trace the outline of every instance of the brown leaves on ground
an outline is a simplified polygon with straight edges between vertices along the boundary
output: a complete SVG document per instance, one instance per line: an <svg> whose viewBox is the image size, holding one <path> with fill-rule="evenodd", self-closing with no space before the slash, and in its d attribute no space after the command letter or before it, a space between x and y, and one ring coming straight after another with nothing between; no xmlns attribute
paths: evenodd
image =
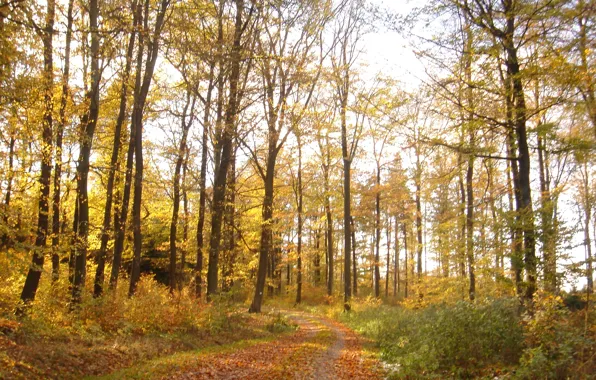
<svg viewBox="0 0 596 380"><path fill-rule="evenodd" d="M207 355L196 358L195 363L190 363L172 373L167 374L163 379L318 379L374 379L383 377L377 362L363 353L359 338L354 332L337 322L324 318L298 313L290 313L289 317L299 325L298 331L292 335L286 336L272 342L258 344L232 353Z"/></svg>

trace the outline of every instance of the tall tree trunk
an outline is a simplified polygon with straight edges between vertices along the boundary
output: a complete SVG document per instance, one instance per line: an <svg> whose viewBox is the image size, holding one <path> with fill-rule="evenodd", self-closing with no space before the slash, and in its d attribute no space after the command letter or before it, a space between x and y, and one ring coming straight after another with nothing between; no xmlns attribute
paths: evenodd
<svg viewBox="0 0 596 380"><path fill-rule="evenodd" d="M8 170L6 182L7 182L7 187L4 199L4 206L2 219L5 227L7 231L1 235L0 248L7 248L11 241L9 221L10 208L12 192L12 187L14 176L14 160L16 139L12 131L10 138L9 144L8 161Z"/></svg>
<svg viewBox="0 0 596 380"><path fill-rule="evenodd" d="M199 184L199 213L197 225L197 251L195 271L195 296L200 299L202 295L202 278L204 247L204 227L206 204L206 179L207 171L208 149L210 117L210 112L212 99L212 95L214 87L214 70L215 62L213 62L210 67L209 83L204 107L202 139L201 142L201 162ZM219 77L218 92L218 109L223 101L222 91L223 93L223 74L220 69ZM218 112L218 119L220 118L221 112ZM221 26L219 29L221 35Z"/></svg>
<svg viewBox="0 0 596 380"><path fill-rule="evenodd" d="M461 277L465 278L466 274L466 268L465 264L466 260L465 253L466 248L465 245L467 233L466 232L466 194L463 176L461 173L464 170L460 170L459 173L458 184L460 196L459 218L458 219L459 223L460 243L458 246L457 264L459 265L459 270ZM460 165L463 165L463 159L460 155Z"/></svg>
<svg viewBox="0 0 596 380"><path fill-rule="evenodd" d="M100 247L97 257L97 265L94 284L94 296L97 297L103 293L106 256L108 243L111 235L111 220L113 200L114 188L116 174L120 169L120 164L119 160L122 135L122 128L126 117L128 90L133 57L136 34L136 30L139 22L137 8L137 1L135 0L132 5L133 15L133 27L129 39L127 48L125 68L122 74L122 82L120 90L120 105L114 133L114 137L106 190L106 204L105 204ZM113 259L113 270L119 271L120 262ZM115 217L114 226L117 226Z"/></svg>
<svg viewBox="0 0 596 380"><path fill-rule="evenodd" d="M404 281L405 279L404 286L404 297L407 298L408 296L408 247L407 243L408 239L407 234L407 229L406 222L404 222L402 226L403 227L404 243L404 269L405 267L404 274Z"/></svg>
<svg viewBox="0 0 596 380"><path fill-rule="evenodd" d="M154 30L150 31L147 25L149 10L149 2L146 2L145 9L144 31L147 35L151 34L150 38L147 42L147 55L145 61L145 67L141 87L137 93L135 88L134 104L132 113L131 124L131 129L135 129L135 166L133 208L132 212L133 222L134 249L129 288L129 296L134 295L138 281L140 277L140 265L142 245L141 218L142 187L143 183L143 154L142 149L143 115L146 100L152 80L154 70L159 51L159 41L166 13L171 0L161 0L157 14L155 18ZM143 70L139 68L136 70L140 73ZM139 62L143 61L141 53ZM141 47L141 38L138 43ZM139 49L142 53L143 49Z"/></svg>
<svg viewBox="0 0 596 380"><path fill-rule="evenodd" d="M581 173L583 178L582 189L581 191L584 202L584 243L586 255L586 271L587 289L589 293L593 293L593 273L592 250L590 232L590 223L592 216L592 208L593 206L590 200L591 196L589 173L590 174L587 161L586 159L582 165Z"/></svg>
<svg viewBox="0 0 596 380"><path fill-rule="evenodd" d="M385 292L385 297L388 298L389 294L390 271L390 267L391 239L391 221L390 217L388 217L387 222L386 233L387 243L386 266Z"/></svg>
<svg viewBox="0 0 596 380"><path fill-rule="evenodd" d="M176 159L173 183L173 209L170 227L169 248L170 246L169 279L169 284L170 292L173 293L176 289L178 281L177 266L177 246L176 242L177 238L177 228L179 215L180 197L180 180L182 168L187 152L187 137L192 123L196 98L191 96L191 91L187 88L187 93L186 102L182 116L182 134ZM189 116L187 122L187 114Z"/></svg>
<svg viewBox="0 0 596 380"><path fill-rule="evenodd" d="M235 217L236 179L236 161L237 145L235 142L232 151L233 151L230 166L226 199L226 204L224 214L224 232L223 241L224 245L223 250L225 254L224 257L224 262L222 266L222 289L228 292L233 284L233 275L235 263L235 232L236 234Z"/></svg>
<svg viewBox="0 0 596 380"><path fill-rule="evenodd" d="M344 268L343 272L344 286L344 302L349 303L351 296L351 236L350 232L351 208L351 154L348 150L347 133L347 122L346 118L348 90L344 89L342 96L340 108L342 149L343 163L343 183L344 197L343 201L344 217ZM349 78L344 81L348 83Z"/></svg>
<svg viewBox="0 0 596 380"><path fill-rule="evenodd" d="M114 245L113 259L109 289L116 289L119 275L126 231L126 224L129 212L130 195L132 186L132 180L136 141L136 128L132 120L133 115L131 115L130 133L127 154L125 178L122 199L118 221L115 220L116 235ZM143 52L145 48L145 33L139 33L138 38L138 46L136 61L134 93L134 105L136 105L141 87L141 81L142 75L141 71L142 67ZM140 27L143 23L143 5L139 0L136 4L135 14L136 12L137 25Z"/></svg>
<svg viewBox="0 0 596 380"><path fill-rule="evenodd" d="M85 285L86 271L86 261L88 246L89 224L88 179L92 144L99 114L99 96L101 75L99 65L99 34L98 25L99 11L98 0L89 0L89 19L91 38L91 85L87 96L89 103L88 113L83 117L79 159L77 167L77 192L76 201L78 205L78 213L77 222L74 226L75 239L74 270L72 297L73 305L81 302L82 291Z"/></svg>
<svg viewBox="0 0 596 380"><path fill-rule="evenodd" d="M218 264L221 239L222 221L225 204L225 196L227 179L227 175L231 159L232 141L235 133L236 116L238 111L238 84L240 76L241 44L241 39L243 31L242 13L244 6L244 0L235 0L236 8L234 35L234 39L230 59L231 70L229 79L230 83L229 88L229 99L227 108L225 113L223 133L221 139L222 150L220 163L217 166L213 189L213 204L207 280L207 296L213 295L217 293L218 281Z"/></svg>
<svg viewBox="0 0 596 380"><path fill-rule="evenodd" d="M327 295L331 296L333 292L334 267L333 234L333 223L331 209L330 205L328 180L326 176L325 182L326 192L325 199L326 230L326 254L328 262L327 263Z"/></svg>
<svg viewBox="0 0 596 380"><path fill-rule="evenodd" d="M358 277L357 258L356 247L355 224L354 219L352 216L350 220L351 221L350 226L351 231L352 251L352 255L353 289L353 294L357 296L358 286Z"/></svg>
<svg viewBox="0 0 596 380"><path fill-rule="evenodd" d="M319 286L321 282L321 272L320 268L321 264L320 245L320 228L318 224L315 232L314 247L315 251L314 256L314 282L315 286Z"/></svg>
<svg viewBox="0 0 596 380"><path fill-rule="evenodd" d="M38 221L35 244L32 260L20 298L23 303L17 307L16 313L19 317L25 314L27 306L34 300L43 268L49 224L49 200L52 158L53 152L52 124L53 120L53 102L52 98L53 90L53 41L55 14L55 0L48 0L47 5L44 29L37 31L42 40L43 48L43 58L44 64L43 75L44 107L42 123L42 146L41 174L39 179L40 189L38 204Z"/></svg>
<svg viewBox="0 0 596 380"><path fill-rule="evenodd" d="M52 211L52 280L56 282L59 278L60 254L60 212L61 190L62 162L62 146L64 130L66 123L66 108L69 95L70 57L72 33L73 15L73 0L69 0L67 11L67 28L66 33L64 65L62 80L62 90L60 102L59 118L59 122L56 129L56 158L54 168L53 196Z"/></svg>
<svg viewBox="0 0 596 380"><path fill-rule="evenodd" d="M298 149L298 166L297 181L298 179L297 188L297 211L298 215L297 248L297 282L296 304L301 303L302 293L302 241L303 219L303 203L302 180L302 148L300 135L297 135Z"/></svg>
<svg viewBox="0 0 596 380"><path fill-rule="evenodd" d="M540 212L542 228L541 240L543 248L544 274L544 281L545 289L550 292L555 292L557 288L556 273L556 238L554 234L553 217L553 212L554 208L552 196L550 192L550 176L548 170L548 155L545 142L539 130L537 139L538 147L539 178L540 182L541 198L540 196L541 203Z"/></svg>
<svg viewBox="0 0 596 380"><path fill-rule="evenodd" d="M418 280L420 283L422 276L422 269L423 271L422 262L423 243L422 232L422 220L421 197L421 168L419 160L419 155L417 152L417 172L415 180L416 191L415 195L416 213L416 224L417 242L416 246L417 250L417 272Z"/></svg>
<svg viewBox="0 0 596 380"><path fill-rule="evenodd" d="M471 301L475 300L475 268L474 245L474 206L473 181L474 159L473 155L468 156L468 166L466 174L467 211L466 218L466 249L468 265L469 283L469 289L468 294ZM472 136L473 132L471 132L471 143L473 143L473 138Z"/></svg>
<svg viewBox="0 0 596 380"><path fill-rule="evenodd" d="M394 259L395 260L394 265L394 276L393 293L394 297L397 297L400 291L400 283L399 260L399 243L398 234L399 230L398 217L399 216L395 215L394 220L395 227L394 234L394 242L395 240L394 248L395 252Z"/></svg>
<svg viewBox="0 0 596 380"><path fill-rule="evenodd" d="M187 147L182 170L181 186L183 207L183 247L181 250L181 258L178 282L178 288L181 292L186 281L185 269L186 267L186 258L189 235L189 220L190 213L189 206L188 191L187 178L188 164L190 151Z"/></svg>
<svg viewBox="0 0 596 380"><path fill-rule="evenodd" d="M375 245L374 268L374 293L376 298L380 298L380 249L381 227L381 218L380 199L381 201L380 188L381 172L380 163L377 161L376 183L375 206Z"/></svg>
<svg viewBox="0 0 596 380"><path fill-rule="evenodd" d="M526 286L524 300L527 306L531 307L534 293L536 289L536 272L537 268L535 248L535 240L534 219L531 195L530 170L530 156L527 138L526 123L527 119L524 90L517 53L517 48L514 42L515 14L511 8L507 16L507 27L503 41L503 45L507 56L506 61L507 73L511 80L514 110L514 126L517 138L519 173L519 185L521 221L524 245L524 264L526 271Z"/></svg>

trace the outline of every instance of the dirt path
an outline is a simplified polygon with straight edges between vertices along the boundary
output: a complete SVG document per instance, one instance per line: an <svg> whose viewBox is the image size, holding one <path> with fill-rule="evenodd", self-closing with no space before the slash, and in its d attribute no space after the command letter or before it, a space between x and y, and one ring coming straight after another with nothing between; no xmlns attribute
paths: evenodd
<svg viewBox="0 0 596 380"><path fill-rule="evenodd" d="M294 311L285 313L288 318L298 325L297 331L272 342L262 343L231 353L203 356L193 365L193 369L171 374L164 378L173 379L315 379L319 380L332 379L373 379L382 378L376 361L364 355L356 334L341 324L325 318Z"/></svg>

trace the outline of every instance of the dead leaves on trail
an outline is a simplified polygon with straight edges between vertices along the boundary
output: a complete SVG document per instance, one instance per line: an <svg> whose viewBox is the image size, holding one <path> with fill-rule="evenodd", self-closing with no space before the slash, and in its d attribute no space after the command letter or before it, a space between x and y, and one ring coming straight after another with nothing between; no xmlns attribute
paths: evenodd
<svg viewBox="0 0 596 380"><path fill-rule="evenodd" d="M352 331L337 322L322 318L299 313L292 313L287 315L299 325L299 329L294 333L271 342L261 343L230 353L223 353L201 356L199 360L162 377L164 379L308 379L368 379L383 378L375 360L363 354L357 335Z"/></svg>

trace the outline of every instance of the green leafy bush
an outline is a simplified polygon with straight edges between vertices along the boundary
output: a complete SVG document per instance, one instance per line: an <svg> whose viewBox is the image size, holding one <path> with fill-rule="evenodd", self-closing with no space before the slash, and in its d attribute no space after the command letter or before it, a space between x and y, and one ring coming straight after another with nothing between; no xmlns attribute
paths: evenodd
<svg viewBox="0 0 596 380"><path fill-rule="evenodd" d="M399 364L395 377L433 373L448 373L452 376L466 377L492 366L498 367L516 364L523 347L523 329L516 312L517 301L513 299L502 299L471 303L462 301L451 305L433 305L423 309L415 310L382 306L363 308L358 306L355 312L341 317L349 324L362 333L376 341L381 349L382 358L385 362Z"/></svg>

